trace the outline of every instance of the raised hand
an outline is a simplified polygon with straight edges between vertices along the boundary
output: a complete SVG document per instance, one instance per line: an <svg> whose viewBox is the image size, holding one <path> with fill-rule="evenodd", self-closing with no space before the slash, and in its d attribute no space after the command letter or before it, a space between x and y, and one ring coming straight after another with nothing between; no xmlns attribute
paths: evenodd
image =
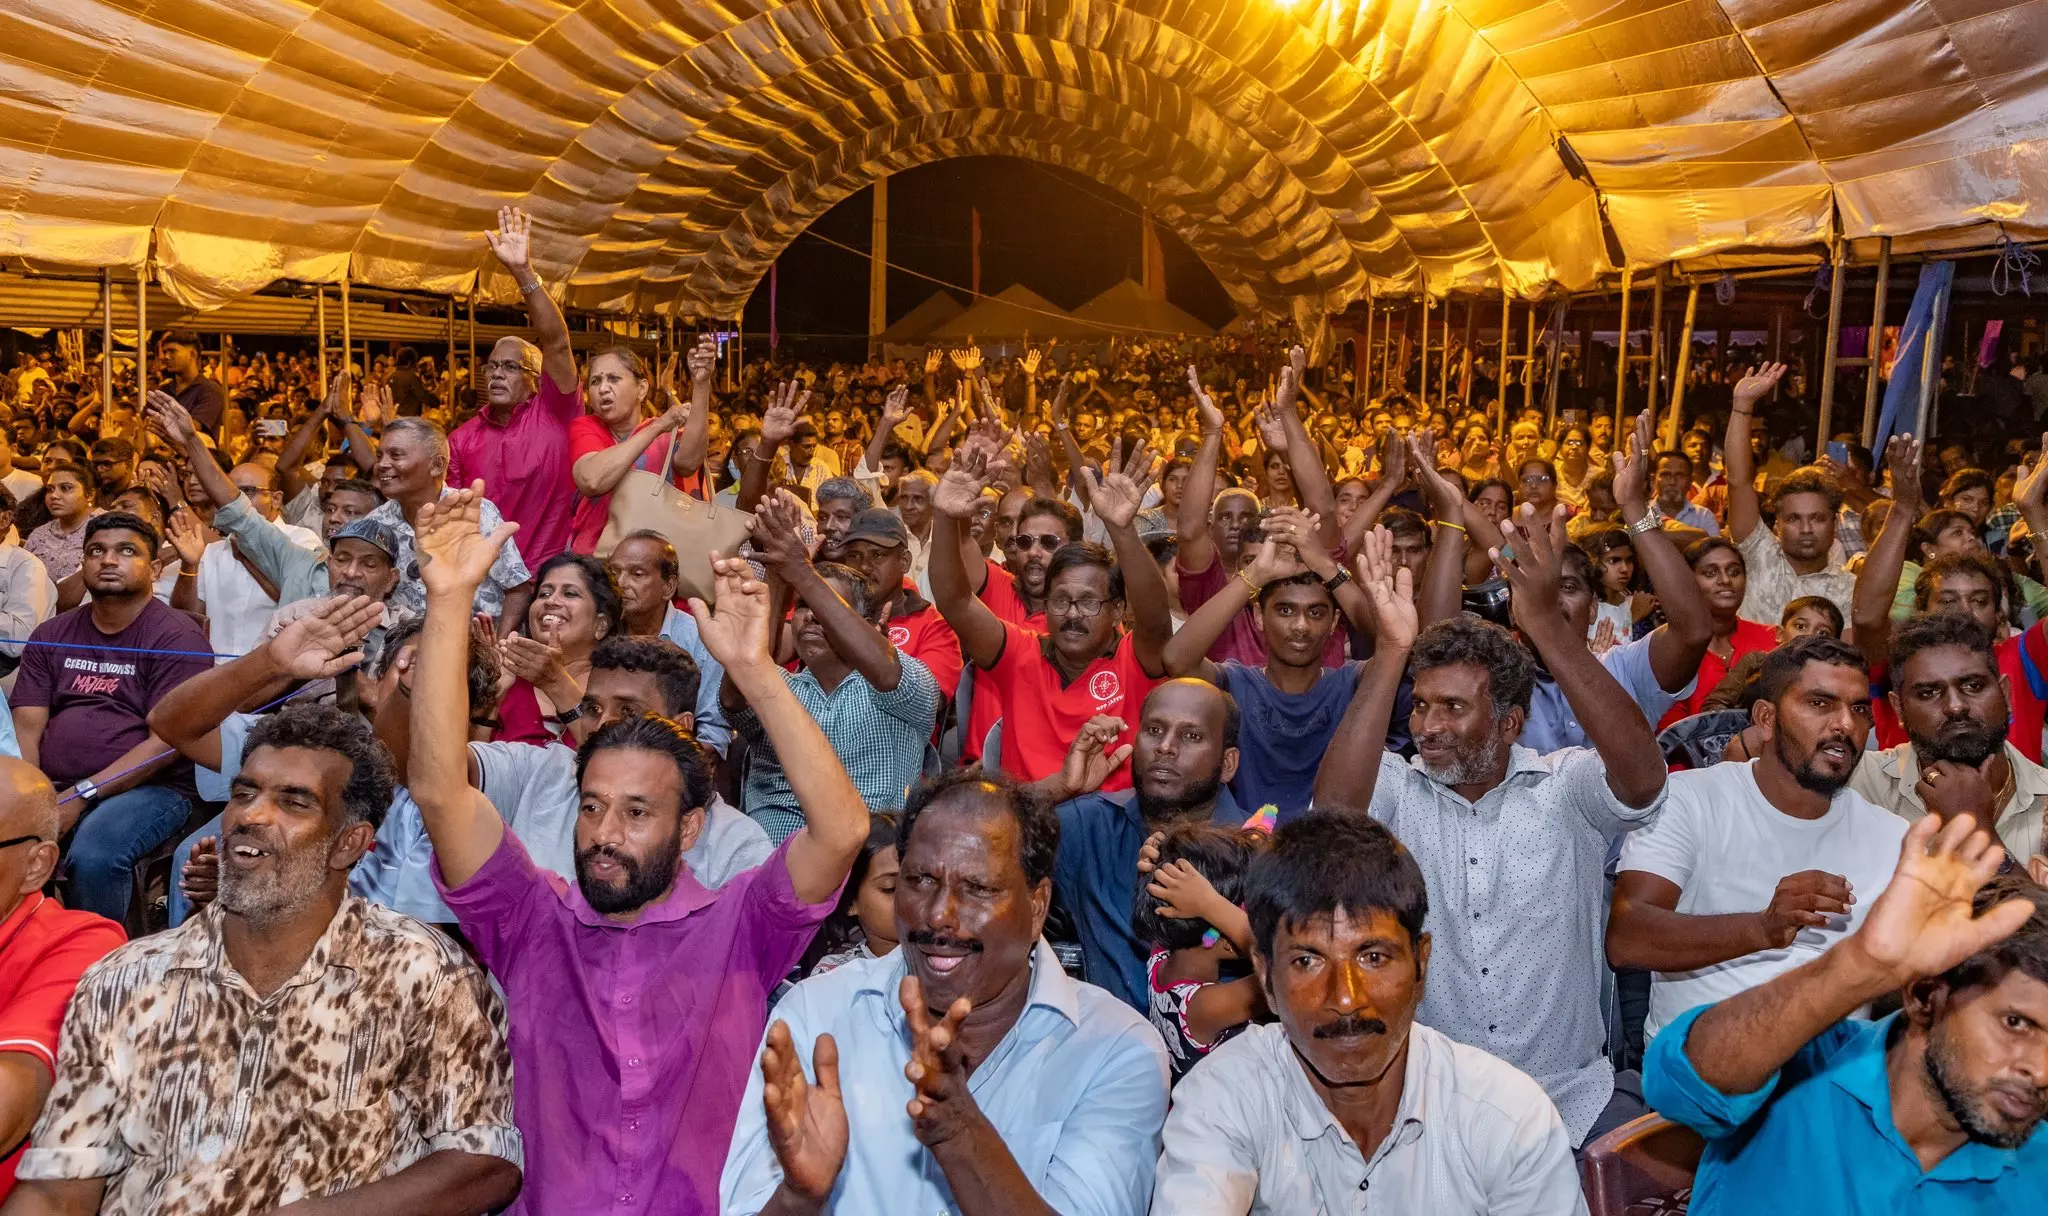
<svg viewBox="0 0 2048 1216"><path fill-rule="evenodd" d="M792 379L782 382L772 394L770 402L763 413L760 430L761 442L777 447L786 442L794 435L798 421L809 401L810 393L803 388L800 381Z"/></svg>
<svg viewBox="0 0 2048 1216"><path fill-rule="evenodd" d="M189 568L199 566L208 542L203 529L196 516L188 508L180 507L166 519L166 537L172 545L182 563Z"/></svg>
<svg viewBox="0 0 2048 1216"><path fill-rule="evenodd" d="M1563 619L1559 593L1563 567L1563 526L1566 508L1557 504L1548 520L1539 520L1534 506L1526 503L1501 524L1504 546L1491 549L1489 554L1510 583L1512 616L1526 633Z"/></svg>
<svg viewBox="0 0 2048 1216"><path fill-rule="evenodd" d="M516 277L521 277L520 272L530 269L531 237L531 220L523 210L515 206L505 206L498 210L498 228L486 232L485 236L495 256Z"/></svg>
<svg viewBox="0 0 2048 1216"><path fill-rule="evenodd" d="M384 613L382 601L366 596L333 596L306 615L291 622L267 643L269 656L288 676L299 681L332 678L357 665L364 657L357 647L373 628L382 622Z"/></svg>
<svg viewBox="0 0 2048 1216"><path fill-rule="evenodd" d="M983 490L988 483L993 452L971 434L969 439L957 449L946 471L933 491L933 509L951 518L965 522L971 519L978 507Z"/></svg>
<svg viewBox="0 0 2048 1216"><path fill-rule="evenodd" d="M1114 745L1114 741L1129 727L1124 719L1108 715L1096 715L1084 724L1067 753L1060 772L1060 783L1068 799L1095 791L1127 761L1133 750L1130 744Z"/></svg>
<svg viewBox="0 0 2048 1216"><path fill-rule="evenodd" d="M700 389L708 392L714 380L718 359L718 347L714 335L702 333L685 358L693 391Z"/></svg>
<svg viewBox="0 0 2048 1216"><path fill-rule="evenodd" d="M806 1078L786 1023L779 1019L771 1024L760 1059L768 1139L783 1173L783 1183L810 1203L821 1204L828 1198L843 1165L849 1142L849 1125L840 1085L837 1046L831 1034L820 1034L813 1045L814 1084Z"/></svg>
<svg viewBox="0 0 2048 1216"><path fill-rule="evenodd" d="M321 408L331 416L345 422L352 417L351 403L354 399L353 376L345 367L334 373L330 380Z"/></svg>
<svg viewBox="0 0 2048 1216"><path fill-rule="evenodd" d="M750 531L751 544L767 570L776 574L784 583L792 585L810 563L810 556L805 550L800 533L803 515L800 501L788 489L778 489L763 497L756 509L755 519Z"/></svg>
<svg viewBox="0 0 2048 1216"><path fill-rule="evenodd" d="M1027 350L1021 362L1023 370L1027 375L1036 375L1044 353L1042 349L1032 348Z"/></svg>
<svg viewBox="0 0 2048 1216"><path fill-rule="evenodd" d="M175 397L160 389L153 389L147 395L146 412L149 423L172 444L181 448L190 445L196 436L196 426L188 411Z"/></svg>
<svg viewBox="0 0 2048 1216"><path fill-rule="evenodd" d="M491 534L483 535L480 524L481 506L484 499L484 481L477 479L468 490L456 490L440 500L422 505L415 528L415 552L423 581L429 593L472 595L486 578L506 542L520 529L517 523L503 520Z"/></svg>
<svg viewBox="0 0 2048 1216"><path fill-rule="evenodd" d="M1211 920L1223 900L1211 882L1185 858L1154 869L1146 889L1148 896L1158 901L1157 914L1168 918Z"/></svg>
<svg viewBox="0 0 2048 1216"><path fill-rule="evenodd" d="M707 650L727 669L772 663L769 648L770 624L770 599L767 586L753 577L752 568L746 561L711 553L715 586L716 608L693 596L689 604Z"/></svg>
<svg viewBox="0 0 2048 1216"><path fill-rule="evenodd" d="M1995 876L2005 856L1999 841L1966 816L1943 820L1929 814L1914 823L1904 838L1900 862L1884 891L1879 894L1859 929L1839 948L1853 948L1870 964L1881 969L1895 985L1943 972L2016 932L2035 911L2031 900L2007 899L1978 916L1972 911L1976 893Z"/></svg>
<svg viewBox="0 0 2048 1216"><path fill-rule="evenodd" d="M1414 601L1413 573L1394 559L1392 534L1384 527L1376 527L1362 537L1357 564L1360 584L1371 603L1375 619L1376 646L1404 651L1412 647L1420 629L1419 614Z"/></svg>
<svg viewBox="0 0 2048 1216"><path fill-rule="evenodd" d="M1399 445L1405 447L1405 464L1422 488L1430 504L1432 516L1439 521L1461 523L1465 498L1459 488L1441 473L1435 458L1434 432L1426 428L1409 434Z"/></svg>
<svg viewBox="0 0 2048 1216"><path fill-rule="evenodd" d="M924 363L925 372L929 376L937 373L942 365L944 356L942 351L935 348L927 351Z"/></svg>
<svg viewBox="0 0 2048 1216"><path fill-rule="evenodd" d="M1646 410L1638 415L1628 437L1626 454L1618 450L1610 455L1614 470L1613 493L1617 503L1623 508L1624 522L1633 523L1648 511L1651 476L1651 453L1655 421L1651 410Z"/></svg>
<svg viewBox="0 0 2048 1216"><path fill-rule="evenodd" d="M1225 425L1223 414L1201 382L1196 367L1191 363L1187 369L1188 383L1198 411L1199 426L1202 433L1220 433Z"/></svg>
<svg viewBox="0 0 2048 1216"><path fill-rule="evenodd" d="M1732 408L1737 412L1747 413L1751 411L1756 403L1771 392L1778 384L1788 369L1787 365L1781 362L1768 362L1752 368L1737 382L1732 391Z"/></svg>
<svg viewBox="0 0 2048 1216"><path fill-rule="evenodd" d="M1068 399L1072 383L1071 375L1063 375L1059 380L1049 407L1049 415L1054 427L1064 429L1069 426Z"/></svg>
<svg viewBox="0 0 2048 1216"><path fill-rule="evenodd" d="M1302 566L1293 542L1278 535L1270 528L1270 519L1265 539L1254 548L1252 561L1244 572L1245 578L1262 588L1275 582L1292 577L1301 572Z"/></svg>
<svg viewBox="0 0 2048 1216"><path fill-rule="evenodd" d="M1004 416L989 379L984 375L976 377L976 385L982 418L999 425L1004 422Z"/></svg>
<svg viewBox="0 0 2048 1216"><path fill-rule="evenodd" d="M913 975L906 975L899 986L899 999L909 1021L912 1038L911 1058L904 1071L915 1091L907 1107L916 1137L929 1148L944 1144L964 1130L980 1112L969 1090L964 1052L959 1043L959 1031L973 1004L965 997L957 998L936 1023L930 1017L919 980Z"/></svg>
<svg viewBox="0 0 2048 1216"><path fill-rule="evenodd" d="M1260 402L1256 408L1255 419L1262 444L1268 451L1284 453L1288 451L1288 438L1276 401L1269 399ZM1286 389L1291 368L1282 372L1282 390Z"/></svg>
<svg viewBox="0 0 2048 1216"><path fill-rule="evenodd" d="M907 384L899 384L890 390L884 401L882 416L877 426L882 434L891 433L909 414L908 404L909 388Z"/></svg>
<svg viewBox="0 0 2048 1216"><path fill-rule="evenodd" d="M1920 472L1923 445L1910 434L1892 436L1887 444L1884 456L1891 479L1894 509L1903 509L1909 512L1905 519L1916 519L1923 500ZM2015 486L2015 501L2021 501L2020 486Z"/></svg>
<svg viewBox="0 0 2048 1216"><path fill-rule="evenodd" d="M1127 459L1123 456L1123 442L1120 438L1113 446L1107 472L1098 477L1092 468L1084 466L1082 472L1090 492L1090 504L1095 514L1110 528L1128 527L1136 517L1147 489L1156 475L1158 466L1149 445L1141 440L1136 442Z"/></svg>
<svg viewBox="0 0 2048 1216"><path fill-rule="evenodd" d="M2023 511L2048 509L2048 433L2043 433L2041 450L2031 463L2022 463L2019 477L2013 489L2013 500ZM1895 486L1894 495L1898 492Z"/></svg>

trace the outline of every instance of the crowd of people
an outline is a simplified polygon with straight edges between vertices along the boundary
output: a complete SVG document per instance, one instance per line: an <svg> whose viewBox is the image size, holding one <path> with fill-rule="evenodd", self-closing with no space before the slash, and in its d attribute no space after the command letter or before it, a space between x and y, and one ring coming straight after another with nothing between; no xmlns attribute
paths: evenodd
<svg viewBox="0 0 2048 1216"><path fill-rule="evenodd" d="M577 354L510 208L488 241L526 300L534 340L501 339L472 373L398 352L318 385L303 355L212 357L191 334L166 334L112 402L96 400L97 370L28 358L0 387L0 690L0 1196L0 1213L909 1213L1570 1213L1586 1210L1579 1158L1652 1112L1701 1138L1693 1211L2027 1211L2048 1188L2048 771L2040 764L2048 705L2048 438L1805 446L1782 364L1757 364L1661 444L1654 418L1541 411L1479 360L1460 393L1373 392L1274 335L987 358L971 346L895 363L729 366L711 336L657 361L625 345ZM649 528L640 479L659 485L672 525Z"/></svg>

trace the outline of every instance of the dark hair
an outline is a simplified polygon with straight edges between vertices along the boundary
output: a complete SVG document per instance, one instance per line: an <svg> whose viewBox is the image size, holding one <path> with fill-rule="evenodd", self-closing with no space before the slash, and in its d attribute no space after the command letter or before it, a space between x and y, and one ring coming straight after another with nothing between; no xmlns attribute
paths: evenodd
<svg viewBox="0 0 2048 1216"><path fill-rule="evenodd" d="M899 857L906 853L919 819L936 804L959 790L979 801L1000 804L1017 822L1021 865L1027 883L1033 886L1052 877L1061 824L1054 808L1010 775L972 765L920 780L910 789L903 808L898 843Z"/></svg>
<svg viewBox="0 0 2048 1216"><path fill-rule="evenodd" d="M704 750L680 724L664 716L645 714L604 725L587 738L577 753L575 771L579 789L591 759L599 753L610 750L642 750L666 755L674 764L678 774L681 802L677 809L680 817L709 805L713 791L711 772L704 758Z"/></svg>
<svg viewBox="0 0 2048 1216"><path fill-rule="evenodd" d="M1817 635L1807 635L1793 640L1771 651L1765 660L1759 676L1763 698L1775 703L1795 681L1809 662L1851 668L1861 672L1866 671L1862 653L1854 646L1841 640Z"/></svg>
<svg viewBox="0 0 2048 1216"><path fill-rule="evenodd" d="M179 329L167 331L161 334L159 340L161 344L174 344L189 347L197 351L202 348L201 338L196 331Z"/></svg>
<svg viewBox="0 0 2048 1216"><path fill-rule="evenodd" d="M1686 466L1688 479L1690 478L1692 467L1692 461L1682 450L1674 449L1665 449L1654 453L1651 463L1652 476L1665 460L1675 459L1683 462Z"/></svg>
<svg viewBox="0 0 2048 1216"><path fill-rule="evenodd" d="M73 462L57 462L42 471L42 477L46 484L60 474L69 474L80 483L82 494L88 502L95 501L97 494L97 486L95 476L85 468Z"/></svg>
<svg viewBox="0 0 2048 1216"><path fill-rule="evenodd" d="M597 620L606 624L605 637L620 632L623 626L623 601L616 583L603 563L593 556L574 552L563 552L544 561L533 577L536 593L552 572L565 566L574 566L583 575Z"/></svg>
<svg viewBox="0 0 2048 1216"><path fill-rule="evenodd" d="M682 714L695 712L702 685L702 673L693 656L666 637L635 637L622 632L610 635L598 643L593 652L591 663L593 671L601 669L654 675L668 717L679 718Z"/></svg>
<svg viewBox="0 0 2048 1216"><path fill-rule="evenodd" d="M612 345L593 351L586 362L586 368L592 366L597 358L607 356L615 357L624 363L630 375L638 382L645 383L650 379L650 370L646 361L640 353L627 346L621 345Z"/></svg>
<svg viewBox="0 0 2048 1216"><path fill-rule="evenodd" d="M815 565L815 571L821 580L844 583L849 593L845 601L853 611L865 620L872 616L876 591L875 585L863 571L839 563L822 562Z"/></svg>
<svg viewBox="0 0 2048 1216"><path fill-rule="evenodd" d="M860 927L857 910L858 894L872 866L872 859L884 849L898 849L901 834L900 817L896 812L870 812L869 832L861 851L854 861L844 882L840 902L830 916L820 926L812 944L805 954L799 969L808 975L825 956L855 945Z"/></svg>
<svg viewBox="0 0 2048 1216"><path fill-rule="evenodd" d="M1941 486L1938 496L1939 501L1946 501L1958 494L1974 489L1995 490L1995 480L1992 474L1981 468L1970 467L1958 470L1947 478Z"/></svg>
<svg viewBox="0 0 2048 1216"><path fill-rule="evenodd" d="M1466 500L1476 502L1480 494L1488 488L1499 488L1512 505L1515 495L1514 488L1504 479L1493 477L1479 480L1470 485Z"/></svg>
<svg viewBox="0 0 2048 1216"><path fill-rule="evenodd" d="M1916 546L1930 546L1934 544L1942 531L1957 521L1961 521L1969 530L1974 538L1977 534L1975 523L1967 513L1954 508L1939 508L1927 513L1916 522L1912 539Z"/></svg>
<svg viewBox="0 0 2048 1216"><path fill-rule="evenodd" d="M1091 542L1077 541L1061 546L1053 555L1046 570L1046 584L1048 588L1057 577L1068 570L1087 567L1104 569L1109 575L1109 598L1122 603L1124 596L1124 583L1123 574L1110 551L1101 545Z"/></svg>
<svg viewBox="0 0 2048 1216"><path fill-rule="evenodd" d="M1624 528L1616 526L1602 528L1584 534L1576 544L1588 557L1597 561L1614 550L1623 549L1634 550L1633 538Z"/></svg>
<svg viewBox="0 0 2048 1216"><path fill-rule="evenodd" d="M1797 494L1819 494L1826 498L1830 511L1839 511L1843 502L1843 495L1837 486L1821 472L1815 469L1802 467L1785 477L1773 491L1770 501L1773 515L1779 511L1785 498Z"/></svg>
<svg viewBox="0 0 2048 1216"><path fill-rule="evenodd" d="M2035 906L2032 914L2015 933L1969 957L1937 978L1952 992L1971 988L1995 986L2015 969L2040 983L2048 983L2048 891L2017 872L1996 877L1977 892L1973 900L1973 914L1979 917L2010 897L2027 900Z"/></svg>
<svg viewBox="0 0 2048 1216"><path fill-rule="evenodd" d="M1256 598L1256 603L1263 608L1274 594L1285 586L1324 586L1323 581L1311 572L1304 571L1297 574L1268 582L1261 587ZM1334 596L1329 596L1330 599L1334 607Z"/></svg>
<svg viewBox="0 0 2048 1216"><path fill-rule="evenodd" d="M662 548L660 563L661 576L665 579L677 579L680 572L679 559L673 543L662 533L652 529L642 528L629 533L620 542L638 539L658 542Z"/></svg>
<svg viewBox="0 0 2048 1216"><path fill-rule="evenodd" d="M1221 897L1233 905L1242 904L1245 877L1263 835L1200 822L1188 822L1168 829L1161 838L1157 863L1161 868L1184 859L1209 882ZM1211 925L1201 918L1166 917L1158 913L1159 901L1146 890L1147 884L1142 878L1136 886L1130 928L1139 943L1168 950L1192 949L1200 946Z"/></svg>
<svg viewBox="0 0 2048 1216"><path fill-rule="evenodd" d="M101 532L112 530L129 530L143 538L151 558L155 557L159 550L161 539L156 529L146 521L132 513L115 511L93 516L85 525L81 545L89 544L94 536Z"/></svg>
<svg viewBox="0 0 2048 1216"><path fill-rule="evenodd" d="M1995 676L1998 670L1994 640L1989 631L1973 618L1960 613L1944 612L1916 616L1900 624L1892 634L1889 659L1894 682L1908 660L1923 650L1944 647L1957 647L1975 653Z"/></svg>
<svg viewBox="0 0 2048 1216"><path fill-rule="evenodd" d="M10 514L18 510L18 504L14 495L4 485L0 485L0 514Z"/></svg>
<svg viewBox="0 0 2048 1216"><path fill-rule="evenodd" d="M108 436L96 440L91 446L88 453L103 454L112 459L126 459L134 454L133 446L124 438L117 436Z"/></svg>
<svg viewBox="0 0 2048 1216"><path fill-rule="evenodd" d="M1738 546L1723 536L1704 536L1689 543L1683 551L1683 555L1689 566L1695 569L1709 554L1718 549L1723 549L1735 555L1747 575L1747 563Z"/></svg>
<svg viewBox="0 0 2048 1216"><path fill-rule="evenodd" d="M1382 513L1377 522L1378 526L1385 527L1392 536L1401 537L1421 536L1427 544L1431 539L1430 525L1418 512L1400 507L1390 507Z"/></svg>
<svg viewBox="0 0 2048 1216"><path fill-rule="evenodd" d="M1425 880L1416 860L1385 826L1361 813L1314 808L1277 828L1269 848L1252 859L1244 881L1245 903L1256 953L1272 963L1274 939L1282 925L1295 925L1342 910L1354 914L1372 911L1388 911L1415 941L1422 932L1429 907Z"/></svg>
<svg viewBox="0 0 2048 1216"><path fill-rule="evenodd" d="M338 480L329 493L347 491L369 495L376 502L381 503L384 497L374 484L361 478L351 477Z"/></svg>
<svg viewBox="0 0 2048 1216"><path fill-rule="evenodd" d="M1824 596L1813 595L1795 598L1787 603L1781 614L1780 624L1788 622L1800 612L1811 609L1819 612L1828 619L1837 638L1841 635L1845 626L1844 617L1838 605Z"/></svg>
<svg viewBox="0 0 2048 1216"><path fill-rule="evenodd" d="M1436 622L1422 631L1413 649L1410 662L1411 679L1435 668L1457 665L1474 665L1486 670L1493 720L1498 722L1513 708L1530 709L1536 674L1535 664L1529 653L1504 627L1464 615Z"/></svg>
<svg viewBox="0 0 2048 1216"><path fill-rule="evenodd" d="M2007 600L2005 579L1999 565L1983 553L1940 554L1921 567L1914 584L1915 611L1926 612L1937 584L1943 579L1959 573L1976 574L1988 580L1996 591L1999 611L2004 612Z"/></svg>
<svg viewBox="0 0 2048 1216"><path fill-rule="evenodd" d="M1064 525L1070 543L1082 541L1084 533L1083 516L1073 505L1065 501L1035 494L1023 504L1018 515L1019 523L1028 518L1039 515L1049 515L1060 519Z"/></svg>
<svg viewBox="0 0 2048 1216"><path fill-rule="evenodd" d="M243 748L244 760L262 747L314 749L338 753L351 763L350 775L341 792L343 824L361 822L380 828L397 784L392 756L368 723L361 715L327 705L295 704L258 719L249 729Z"/></svg>
<svg viewBox="0 0 2048 1216"><path fill-rule="evenodd" d="M419 356L412 347L403 345L396 348L392 355L394 366L401 368L412 367L417 364Z"/></svg>

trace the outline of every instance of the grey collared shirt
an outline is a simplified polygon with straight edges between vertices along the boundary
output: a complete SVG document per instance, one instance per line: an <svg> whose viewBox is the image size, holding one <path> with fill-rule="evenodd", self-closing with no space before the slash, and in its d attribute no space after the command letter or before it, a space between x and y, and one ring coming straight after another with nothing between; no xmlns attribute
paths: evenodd
<svg viewBox="0 0 2048 1216"><path fill-rule="evenodd" d="M1607 905L1605 867L1613 840L1654 820L1664 801L1663 789L1645 808L1629 808L1610 791L1602 759L1591 749L1567 748L1544 756L1515 744L1505 780L1473 804L1394 753L1385 753L1369 813L1387 825L1417 859L1426 880L1430 904L1426 927L1434 940L1427 988L1417 1021L1498 1056L1533 1077L1558 1105L1574 1146L1581 1144L1613 1093L1613 1072L1605 1053L1607 1036L1601 990Z"/></svg>
<svg viewBox="0 0 2048 1216"><path fill-rule="evenodd" d="M2010 855L2023 862L2035 853L2048 853L2048 833L2044 833L2044 809L2048 809L2048 770L2031 762L2008 741L2003 751L2016 779L2013 793L1996 812L1996 832ZM1910 742L1887 749L1866 751L1850 777L1849 787L1867 800L1912 822L1928 813L1916 789L1922 774Z"/></svg>
<svg viewBox="0 0 2048 1216"><path fill-rule="evenodd" d="M1165 1127L1151 1210L1157 1216L1333 1216L1369 1213L1492 1216L1566 1216L1587 1211L1565 1126L1542 1088L1513 1066L1419 1024L1411 1027L1400 1099L1391 1132L1368 1159L1313 1089L1280 1024L1254 1026L1219 1047L1179 1084Z"/></svg>

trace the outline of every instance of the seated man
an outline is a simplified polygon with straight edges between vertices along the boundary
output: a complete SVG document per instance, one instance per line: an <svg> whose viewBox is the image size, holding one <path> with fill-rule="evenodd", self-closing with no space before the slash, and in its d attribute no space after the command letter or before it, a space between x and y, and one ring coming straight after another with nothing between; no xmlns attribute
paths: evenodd
<svg viewBox="0 0 2048 1216"><path fill-rule="evenodd" d="M223 824L225 861L217 904L178 929L123 946L85 975L64 1030L57 1081L20 1168L9 1211L43 1213L264 1211L314 1198L370 1211L485 1212L509 1202L520 1189L521 1137L512 1124L512 1087L501 1006L483 975L450 939L347 893L347 872L369 846L392 792L391 760L360 718L330 706L294 706L254 728Z"/></svg>
<svg viewBox="0 0 2048 1216"><path fill-rule="evenodd" d="M92 600L36 627L22 662L10 701L22 757L68 788L59 803L59 832L71 835L66 857L76 906L120 922L133 895L133 865L184 827L195 796L191 766L151 731L147 718L151 708L177 685L212 666L208 638L192 619L157 600L152 593L152 565L160 542L154 527L132 515L109 511L85 524L81 575Z"/></svg>
<svg viewBox="0 0 2048 1216"><path fill-rule="evenodd" d="M884 957L853 962L799 984L779 1005L743 1101L719 1191L724 1214L958 1212L963 1216L1135 1216L1146 1211L1167 1098L1167 1060L1159 1036L1142 1017L1094 986L1070 980L1042 935L1060 824L1042 802L1010 781L969 769L920 785L904 809L894 907L900 947Z"/></svg>
<svg viewBox="0 0 2048 1216"><path fill-rule="evenodd" d="M1537 1083L1500 1059L1416 1022L1431 954L1424 877L1415 860L1383 825L1362 817L1324 809L1283 824L1245 879L1255 975L1278 1022L1253 1026L1216 1048L1176 1089L1157 1169L1153 1211L1178 1216L1311 1213L1371 1209L1434 1216L1568 1215L1586 1210L1567 1133L1555 1107Z"/></svg>
<svg viewBox="0 0 2048 1216"><path fill-rule="evenodd" d="M1054 868L1055 900L1070 918L1081 942L1084 978L1144 1013L1150 1005L1146 969L1149 950L1132 929L1132 908L1137 892L1139 854L1149 837L1185 823L1210 823L1236 829L1249 815L1233 797L1227 785L1238 765L1238 709L1230 694L1201 681L1182 679L1159 684L1143 702L1134 744L1118 749L1113 740L1129 732L1122 719L1104 715L1084 725L1059 773L1032 787L1047 803L1056 805L1062 831ZM1107 795L1096 791L1109 774L1122 767L1128 751L1132 788Z"/></svg>
<svg viewBox="0 0 2048 1216"><path fill-rule="evenodd" d="M1893 880L1877 897L1859 930L1819 957L1750 990L1681 1015L1649 1047L1644 1066L1645 1097L1665 1117L1693 1128L1708 1140L1692 1188L1690 1211L1701 1216L1792 1211L1818 1216L1921 1212L2016 1212L2038 1210L2048 1167L2048 1139L2037 1134L2048 1106L2048 892L2018 876L1995 879L2004 851L1967 816L1914 822L1904 840ZM1904 998L1901 1011L1874 1022L1848 1020L1851 1012L1893 992Z"/></svg>
<svg viewBox="0 0 2048 1216"><path fill-rule="evenodd" d="M877 590L862 572L840 565L813 566L798 535L801 507L789 490L777 490L759 504L752 541L767 570L797 596L790 620L799 670L784 677L787 687L823 731L871 811L895 810L920 775L939 707L938 685L925 664L900 651L874 622ZM805 816L783 764L765 736L759 716L728 673L720 697L729 722L751 745L741 808L778 843L802 826Z"/></svg>
<svg viewBox="0 0 2048 1216"><path fill-rule="evenodd" d="M595 1196L613 1212L710 1211L751 1061L750 1050L766 1026L767 995L797 961L828 914L869 834L869 813L825 737L771 661L769 594L742 560L718 559L716 608L696 611L703 638L761 720L805 811L806 823L765 862L712 893L685 870L681 858L703 831L704 752L676 723L652 715L623 719L593 733L579 753L575 885L539 868L492 802L469 784L463 664L474 597L516 524L482 535L481 484L422 507L417 535L428 607L412 684L410 784L433 846L437 881L463 932L508 995L519 1114L530 1148L522 1203L535 1212L582 1212Z"/></svg>
<svg viewBox="0 0 2048 1216"><path fill-rule="evenodd" d="M719 690L723 681L723 669L704 646L693 616L674 603L680 593L680 561L673 544L658 532L638 529L620 540L607 560L607 567L620 591L626 635L637 637L661 637L683 650L693 661L700 677L694 711L694 733L699 741L724 757L731 733L719 704Z"/></svg>
<svg viewBox="0 0 2048 1216"><path fill-rule="evenodd" d="M1653 971L1644 1035L1649 1038L1686 1010L1751 988L1822 953L1854 931L1869 911L1869 898L1889 881L1906 824L1849 788L1869 732L1870 692L1860 655L1853 646L1827 637L1803 637L1768 653L1761 672L1763 698L1752 711L1758 759L1673 773L1665 809L1654 823L1629 835L1623 845L1606 934L1609 964Z"/></svg>
<svg viewBox="0 0 2048 1216"><path fill-rule="evenodd" d="M57 801L54 788L42 773L19 759L0 758L0 1146L13 1146L0 1164L0 1200L12 1190L18 1163L57 1072L60 1030L81 974L125 940L121 927L101 916L66 909L42 892L57 866Z"/></svg>

